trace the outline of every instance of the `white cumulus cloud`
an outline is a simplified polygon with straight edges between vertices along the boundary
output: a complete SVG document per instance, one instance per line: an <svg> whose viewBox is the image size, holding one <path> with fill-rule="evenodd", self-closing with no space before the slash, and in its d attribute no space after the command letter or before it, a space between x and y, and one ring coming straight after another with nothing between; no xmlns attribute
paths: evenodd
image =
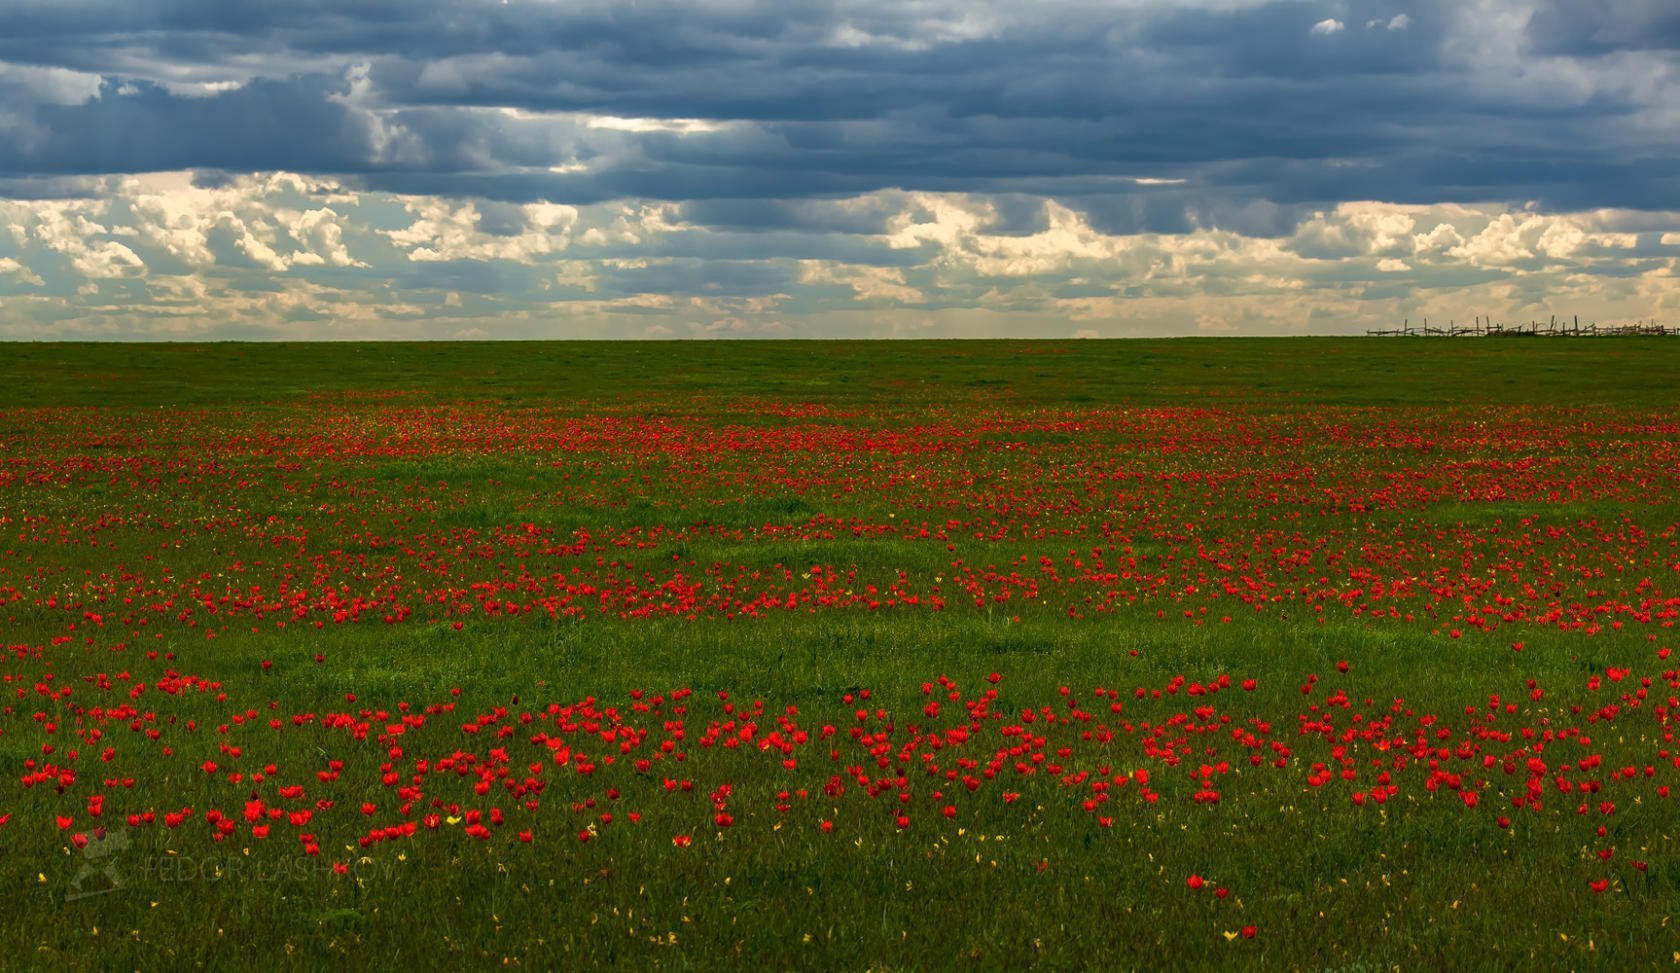
<svg viewBox="0 0 1680 973"><path fill-rule="evenodd" d="M44 283L41 278L14 258L6 257L0 257L0 278L11 278L30 285L39 286Z"/></svg>

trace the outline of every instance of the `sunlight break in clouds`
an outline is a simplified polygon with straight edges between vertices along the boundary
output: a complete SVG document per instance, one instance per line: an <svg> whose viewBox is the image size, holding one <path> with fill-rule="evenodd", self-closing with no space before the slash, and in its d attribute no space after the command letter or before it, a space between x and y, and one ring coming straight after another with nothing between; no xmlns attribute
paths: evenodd
<svg viewBox="0 0 1680 973"><path fill-rule="evenodd" d="M1306 214L1288 236L1268 237L1206 227L1173 233L1104 231L1087 212L1044 199L1026 227L1012 225L1008 204L980 194L884 192L823 202L805 216L825 232L728 228L691 221L673 204L500 204L353 190L338 181L288 174L237 178L204 188L180 173L106 180L82 199L0 202L0 282L52 325L19 336L103 336L118 322L134 336L183 337L237 333L258 337L443 337L477 330L486 336L790 334L862 336L896 326L882 314L917 315L921 334L963 334L977 322L994 331L1067 331L1187 333L1229 319L1233 326L1286 332L1347 330L1383 324L1398 300L1421 316L1462 317L1461 306L1514 319L1542 318L1588 300L1632 316L1680 306L1676 236L1640 228L1676 216L1613 210L1564 215L1490 206L1347 203Z"/></svg>

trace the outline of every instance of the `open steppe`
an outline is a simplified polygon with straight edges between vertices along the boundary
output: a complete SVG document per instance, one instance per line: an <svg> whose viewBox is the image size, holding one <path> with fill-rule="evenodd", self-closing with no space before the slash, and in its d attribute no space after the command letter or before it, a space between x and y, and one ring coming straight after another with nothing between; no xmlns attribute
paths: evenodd
<svg viewBox="0 0 1680 973"><path fill-rule="evenodd" d="M1552 341L1258 339L1097 342L624 344L14 345L0 347L0 843L7 961L45 968L593 967L750 968L1644 968L1678 961L1680 659L1680 343L1655 338Z"/></svg>

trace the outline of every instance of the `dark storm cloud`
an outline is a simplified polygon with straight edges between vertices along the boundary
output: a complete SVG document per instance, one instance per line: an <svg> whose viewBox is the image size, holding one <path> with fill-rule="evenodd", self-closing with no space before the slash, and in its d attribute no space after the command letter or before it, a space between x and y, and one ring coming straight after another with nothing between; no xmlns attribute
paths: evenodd
<svg viewBox="0 0 1680 973"><path fill-rule="evenodd" d="M521 202L645 198L688 202L694 218L769 228L872 220L800 203L891 188L978 192L1000 199L998 232L1033 232L1042 195L1082 198L1101 227L1174 231L1227 219L1279 233L1300 207L1361 198L1408 202L1536 200L1545 206L1663 208L1675 200L1673 113L1680 14L1668 0L1431 2L1268 2L1217 4L760 3L492 3L407 0L349 3L21 0L0 16L0 174L12 180L178 168L285 169L350 177L367 188ZM713 128L592 126L593 117L702 120ZM1519 76L1528 57L1561 59L1526 86ZM91 97L77 97L66 71L104 79ZM1630 56L1659 73L1632 84ZM1179 185L1138 187L1138 178L1182 180Z"/></svg>
<svg viewBox="0 0 1680 973"><path fill-rule="evenodd" d="M1547 0L1539 4L1529 25L1529 33L1537 49L1546 53L1570 55L1603 55L1622 50L1680 50L1680 6L1668 0L1628 0L1608 6L1565 0Z"/></svg>
<svg viewBox="0 0 1680 973"><path fill-rule="evenodd" d="M36 109L34 121L41 134L32 138L0 140L0 172L26 175L152 171L204 167L231 169L284 169L296 171L355 171L375 161L368 125L333 97L340 85L334 80L318 78L258 79L210 98L181 98L150 81L121 81L108 77L91 100L76 105L46 104Z"/></svg>

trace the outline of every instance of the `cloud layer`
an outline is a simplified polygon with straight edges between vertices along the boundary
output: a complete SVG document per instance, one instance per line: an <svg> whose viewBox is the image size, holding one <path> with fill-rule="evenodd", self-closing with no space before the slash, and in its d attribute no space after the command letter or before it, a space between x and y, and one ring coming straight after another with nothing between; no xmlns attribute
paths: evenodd
<svg viewBox="0 0 1680 973"><path fill-rule="evenodd" d="M1039 334L1358 329L1407 317L1658 317L1675 307L1680 234L1680 13L1654 0L1585 5L1561 0L1082 2L581 2L368 0L359 4L17 0L0 13L0 336L351 336L741 334Z"/></svg>

